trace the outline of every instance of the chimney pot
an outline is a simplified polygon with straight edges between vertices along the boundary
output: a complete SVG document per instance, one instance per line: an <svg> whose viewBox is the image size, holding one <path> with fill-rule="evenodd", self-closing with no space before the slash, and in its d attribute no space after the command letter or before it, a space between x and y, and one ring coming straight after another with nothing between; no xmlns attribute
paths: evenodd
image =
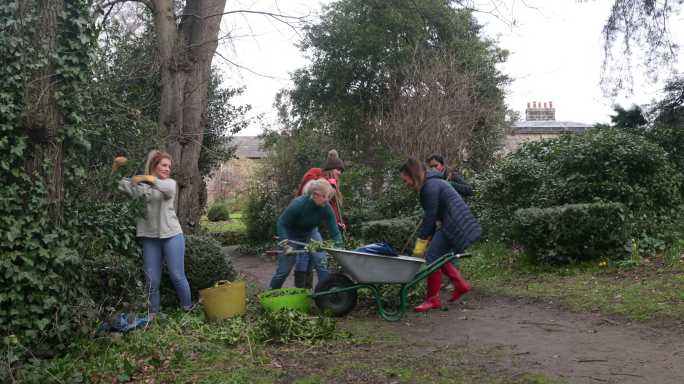
<svg viewBox="0 0 684 384"><path fill-rule="evenodd" d="M545 110L547 107L547 103L546 102L543 103L544 105Z"/></svg>
<svg viewBox="0 0 684 384"><path fill-rule="evenodd" d="M536 109L536 101L533 101L533 109Z"/></svg>
<svg viewBox="0 0 684 384"><path fill-rule="evenodd" d="M552 108L553 108L553 105L551 100L549 103L549 107Z"/></svg>

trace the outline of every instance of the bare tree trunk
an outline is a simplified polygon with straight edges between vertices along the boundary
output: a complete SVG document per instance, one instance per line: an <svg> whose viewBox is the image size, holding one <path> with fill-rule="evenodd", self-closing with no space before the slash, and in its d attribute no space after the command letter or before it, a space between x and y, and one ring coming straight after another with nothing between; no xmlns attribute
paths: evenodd
<svg viewBox="0 0 684 384"><path fill-rule="evenodd" d="M55 63L52 54L57 51L58 25L58 16L64 9L64 0L38 0L38 19L34 24L34 29L29 38L38 58L45 60L45 64L36 69L31 75L24 94L24 113L22 117L22 123L25 131L32 143L31 154L26 160L25 169L29 175L42 178L47 188L50 216L57 223L61 222L64 193L63 184L63 150L62 143L59 133L63 124L63 118L59 110L55 96L57 85L55 71ZM23 15L29 6L34 6L34 2L26 0L20 2L18 12Z"/></svg>
<svg viewBox="0 0 684 384"><path fill-rule="evenodd" d="M218 35L226 0L187 0L181 16L180 24L177 25L172 0L153 0L154 22L160 44L161 74L161 91L160 124L166 134L167 149L173 158L174 164L174 177L178 183L177 204L177 213L184 230L192 230L199 222L204 199L205 187L199 171L198 164L205 129L209 80L212 59L218 44Z"/></svg>

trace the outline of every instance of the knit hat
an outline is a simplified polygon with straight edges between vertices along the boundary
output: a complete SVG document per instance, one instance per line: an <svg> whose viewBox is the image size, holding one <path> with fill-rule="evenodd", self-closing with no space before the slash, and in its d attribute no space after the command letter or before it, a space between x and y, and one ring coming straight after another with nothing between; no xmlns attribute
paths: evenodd
<svg viewBox="0 0 684 384"><path fill-rule="evenodd" d="M328 153L326 160L322 168L325 171L335 169L344 170L344 162L340 159L336 150L332 149Z"/></svg>

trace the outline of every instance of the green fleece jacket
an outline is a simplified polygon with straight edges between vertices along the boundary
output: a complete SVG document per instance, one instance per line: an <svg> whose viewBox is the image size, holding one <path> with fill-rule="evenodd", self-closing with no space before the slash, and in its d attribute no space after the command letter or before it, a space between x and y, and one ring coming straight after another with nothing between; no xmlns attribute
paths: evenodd
<svg viewBox="0 0 684 384"><path fill-rule="evenodd" d="M341 235L338 228L335 215L331 206L327 204L323 207L316 205L310 196L301 196L294 199L286 209L281 214L277 222L277 234L280 239L288 239L288 234L297 234L308 233L320 225L322 221L326 222L333 239L338 247L343 244Z"/></svg>

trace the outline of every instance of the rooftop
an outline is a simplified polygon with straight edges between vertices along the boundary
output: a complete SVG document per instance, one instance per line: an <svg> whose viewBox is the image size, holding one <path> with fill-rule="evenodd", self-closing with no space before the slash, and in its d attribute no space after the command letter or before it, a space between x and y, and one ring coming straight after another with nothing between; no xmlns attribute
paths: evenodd
<svg viewBox="0 0 684 384"><path fill-rule="evenodd" d="M239 159L261 159L266 157L268 153L267 151L263 149L263 139L257 136L234 136L230 144L232 147L236 147L235 156Z"/></svg>
<svg viewBox="0 0 684 384"><path fill-rule="evenodd" d="M590 124L566 121L544 120L536 120L534 121L517 121L512 126L513 133L561 133L566 132L577 133L582 132L594 126Z"/></svg>

